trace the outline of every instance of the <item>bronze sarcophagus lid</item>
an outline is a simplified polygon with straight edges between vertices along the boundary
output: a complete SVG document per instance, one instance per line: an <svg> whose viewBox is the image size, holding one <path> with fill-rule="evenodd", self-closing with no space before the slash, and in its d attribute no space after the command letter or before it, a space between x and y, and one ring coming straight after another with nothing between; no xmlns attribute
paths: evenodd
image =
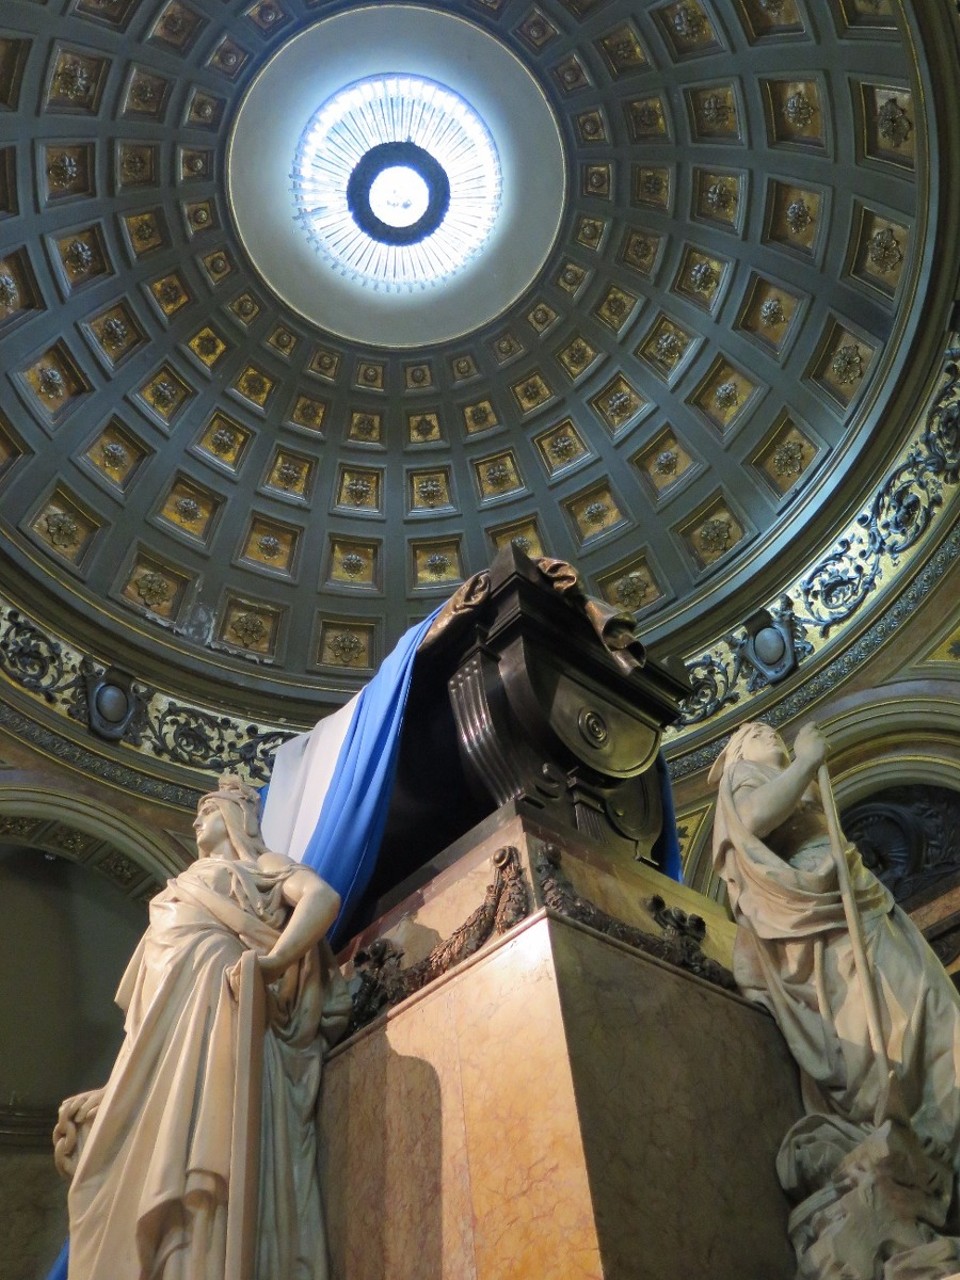
<svg viewBox="0 0 960 1280"><path fill-rule="evenodd" d="M562 561L529 559L513 545L502 552L489 570L475 576L445 606L418 651L404 720L397 776L378 865L366 897L367 914L403 881L405 890L429 877L434 857L496 811L527 808L558 829L573 829L618 856L660 865L663 771L658 752L664 727L675 721L689 688L682 665L675 670L648 658L634 632L634 619L584 595L576 571Z"/></svg>

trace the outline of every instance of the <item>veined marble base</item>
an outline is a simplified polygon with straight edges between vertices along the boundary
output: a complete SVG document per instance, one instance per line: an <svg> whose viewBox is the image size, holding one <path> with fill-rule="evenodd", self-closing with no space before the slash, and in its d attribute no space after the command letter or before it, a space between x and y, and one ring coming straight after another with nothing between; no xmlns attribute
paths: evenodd
<svg viewBox="0 0 960 1280"><path fill-rule="evenodd" d="M328 1059L321 1100L321 1161L333 1280L525 1280L792 1280L795 1265L787 1234L788 1207L777 1180L773 1161L782 1135L801 1112L795 1071L774 1023L739 998L541 908L528 920L355 1036Z"/></svg>

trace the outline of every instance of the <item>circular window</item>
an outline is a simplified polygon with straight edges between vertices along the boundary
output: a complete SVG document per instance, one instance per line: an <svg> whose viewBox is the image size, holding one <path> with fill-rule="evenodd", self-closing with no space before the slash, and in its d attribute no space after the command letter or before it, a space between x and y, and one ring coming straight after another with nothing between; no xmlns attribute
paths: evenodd
<svg viewBox="0 0 960 1280"><path fill-rule="evenodd" d="M447 280L480 253L494 226L500 208L501 172L496 146L482 119L459 94L425 77L396 74L370 77L346 86L321 105L300 136L294 166L294 193L298 222L316 249L342 274L378 289L410 291Z"/></svg>

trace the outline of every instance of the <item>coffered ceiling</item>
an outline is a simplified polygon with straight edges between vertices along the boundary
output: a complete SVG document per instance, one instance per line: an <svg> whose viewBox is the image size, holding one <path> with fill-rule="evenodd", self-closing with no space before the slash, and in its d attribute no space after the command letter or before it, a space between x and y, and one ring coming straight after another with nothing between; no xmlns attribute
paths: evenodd
<svg viewBox="0 0 960 1280"><path fill-rule="evenodd" d="M243 697L334 700L366 679L399 633L508 543L576 562L593 592L636 613L650 642L685 655L739 621L835 538L905 443L942 352L956 277L955 195L937 158L951 147L949 14L905 12L897 0L698 0L679 3L485 0L415 8L424 30L451 19L508 52L537 87L562 145L562 206L532 275L501 314L473 329L469 279L449 286L467 328L424 345L348 340L320 297L310 316L272 291L247 254L231 208L226 158L234 121L258 72L299 34L361 6L288 0L4 0L0 21L0 517L13 592L107 659L236 706ZM248 140L242 182L287 236L292 218L290 187L274 180L265 149L260 190ZM509 198L533 221L558 215L532 158L513 168ZM390 33L413 6L378 5L385 71L403 71L423 54ZM501 148L522 150L526 122L491 74L472 96L500 100ZM283 130L295 134L339 84L332 64L318 78ZM455 38L431 43L431 74L459 91ZM513 272L516 231L493 242L482 269L494 278Z"/></svg>

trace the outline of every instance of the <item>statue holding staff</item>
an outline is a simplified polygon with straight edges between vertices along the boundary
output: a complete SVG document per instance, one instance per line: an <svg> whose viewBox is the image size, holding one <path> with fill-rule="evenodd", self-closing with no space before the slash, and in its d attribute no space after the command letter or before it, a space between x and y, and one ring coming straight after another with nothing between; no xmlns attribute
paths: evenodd
<svg viewBox="0 0 960 1280"><path fill-rule="evenodd" d="M710 775L719 788L714 834L714 865L726 885L738 928L733 971L743 994L772 1012L800 1069L805 1116L786 1135L777 1161L781 1183L798 1204L789 1227L799 1259L798 1280L935 1280L960 1274L955 1195L960 1159L960 997L921 934L840 833L825 765L826 741L818 729L807 725L797 736L792 760L779 734L763 723L742 725L716 761Z"/></svg>
<svg viewBox="0 0 960 1280"><path fill-rule="evenodd" d="M117 1000L125 1014L125 1039L107 1085L64 1102L54 1135L57 1164L70 1183L69 1280L225 1280L231 1250L228 1208L250 1151L237 1149L237 1115L250 1101L237 1095L238 1058L256 1055L254 1079L261 1081L252 1109L256 1118L244 1146L257 1145L253 1166L259 1177L252 1198L257 1227L245 1270L257 1280L324 1280L327 1271L316 1164L315 1110L323 1049L343 1031L350 1010L346 990L323 938L339 909L339 897L314 871L264 847L260 833L258 793L234 776L224 775L218 790L201 798L195 825L198 859L151 900L148 928L120 984ZM264 1010L245 1036L240 971L255 956L256 1001Z"/></svg>

